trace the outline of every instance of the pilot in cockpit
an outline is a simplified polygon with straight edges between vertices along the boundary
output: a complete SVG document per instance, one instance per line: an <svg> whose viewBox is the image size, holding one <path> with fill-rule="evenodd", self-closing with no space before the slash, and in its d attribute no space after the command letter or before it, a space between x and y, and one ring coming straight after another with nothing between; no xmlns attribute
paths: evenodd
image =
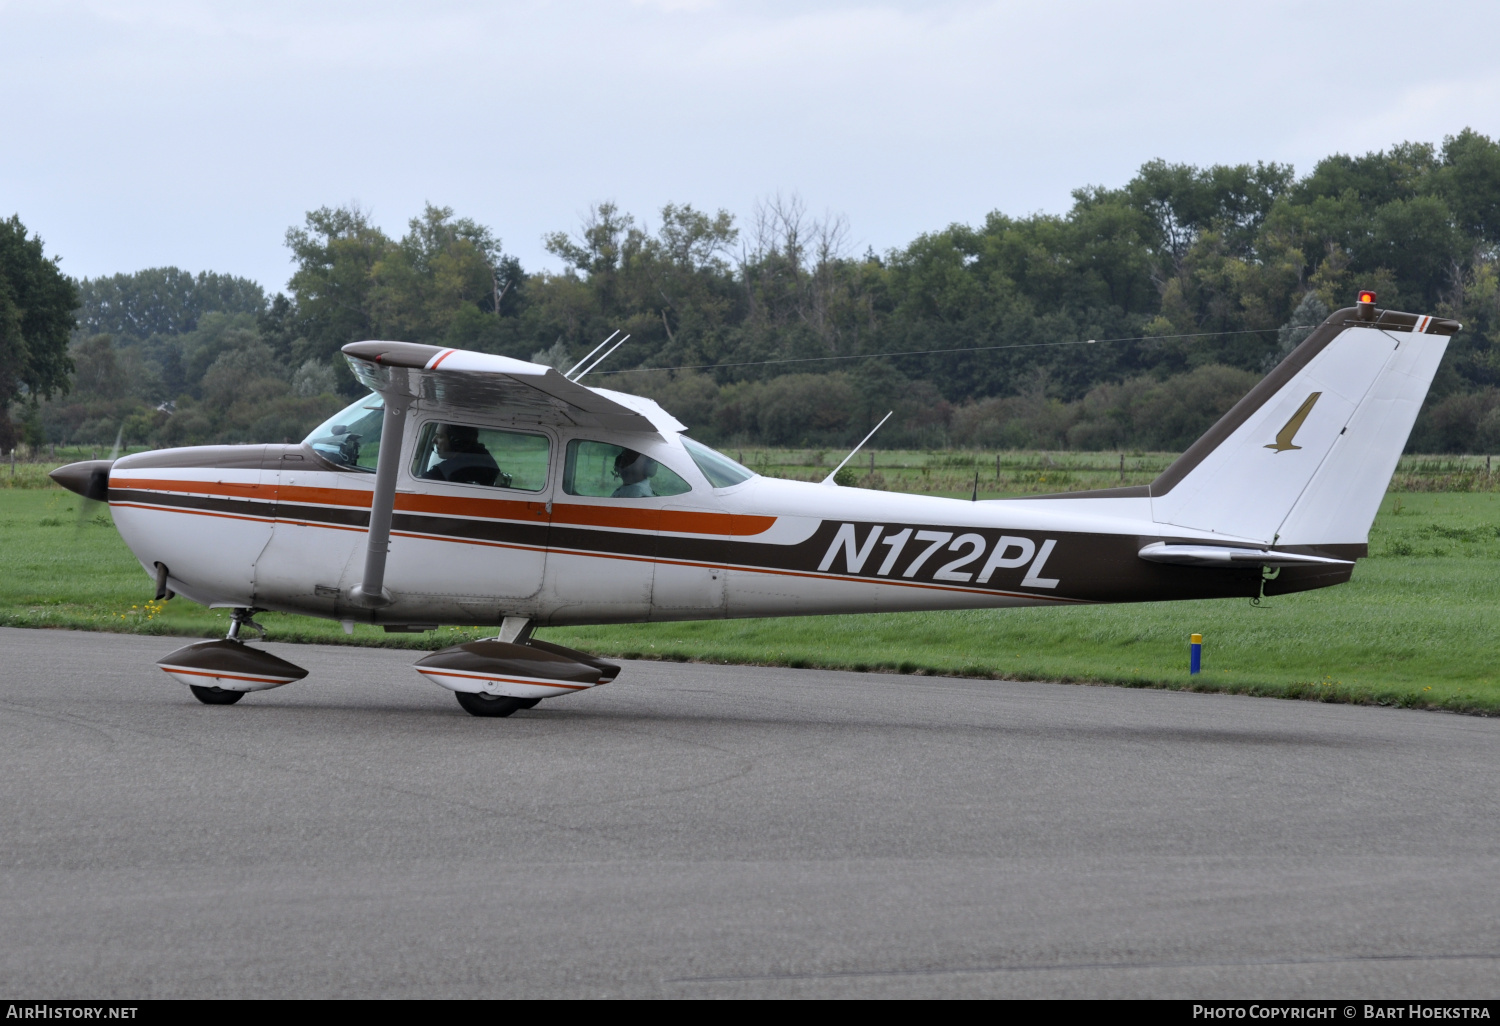
<svg viewBox="0 0 1500 1026"><path fill-rule="evenodd" d="M509 484L509 477L501 473L500 468L486 447L479 441L477 428L463 425L438 424L434 434L430 459L437 460L421 475L426 478L489 486Z"/></svg>
<svg viewBox="0 0 1500 1026"><path fill-rule="evenodd" d="M612 497L619 498L651 497L655 494L652 488L651 479L657 472L659 465L655 460L629 449L624 449L615 457L614 470L623 483L613 491Z"/></svg>

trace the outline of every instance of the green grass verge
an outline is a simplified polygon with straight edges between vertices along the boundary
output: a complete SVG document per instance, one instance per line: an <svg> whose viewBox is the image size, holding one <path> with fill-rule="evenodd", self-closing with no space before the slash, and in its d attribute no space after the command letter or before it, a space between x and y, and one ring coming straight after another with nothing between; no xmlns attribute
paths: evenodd
<svg viewBox="0 0 1500 1026"><path fill-rule="evenodd" d="M1385 499L1371 535L1371 558L1358 564L1352 583L1331 589L1270 599L1259 607L1233 600L1086 607L820 617L550 629L542 637L602 655L1189 689L1500 714L1500 661L1495 626L1500 617L1500 498L1492 493L1395 493ZM55 488L0 491L0 625L222 637L228 615L179 600L149 603L150 582L114 531L105 507L94 507L81 522L78 497ZM485 634L477 629L450 628L419 635L393 635L359 624L351 637L333 622L267 613L263 618L273 640L432 649ZM1204 673L1192 678L1186 672L1188 634L1204 634Z"/></svg>

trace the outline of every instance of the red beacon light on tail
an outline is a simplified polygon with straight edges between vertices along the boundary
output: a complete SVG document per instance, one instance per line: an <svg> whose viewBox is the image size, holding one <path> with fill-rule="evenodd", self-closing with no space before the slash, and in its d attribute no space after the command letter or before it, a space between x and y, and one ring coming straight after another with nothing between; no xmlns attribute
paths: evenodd
<svg viewBox="0 0 1500 1026"><path fill-rule="evenodd" d="M1376 298L1376 293L1371 290L1362 290L1358 293L1356 310L1358 317L1362 320L1369 320L1374 319Z"/></svg>

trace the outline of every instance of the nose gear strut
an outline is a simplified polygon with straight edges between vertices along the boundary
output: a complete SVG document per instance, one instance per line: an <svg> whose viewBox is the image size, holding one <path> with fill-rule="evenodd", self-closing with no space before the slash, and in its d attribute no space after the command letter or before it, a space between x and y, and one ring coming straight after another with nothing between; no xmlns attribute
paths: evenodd
<svg viewBox="0 0 1500 1026"><path fill-rule="evenodd" d="M257 608L234 608L231 614L231 622L227 635L227 640L238 641L241 627L247 627L256 632L259 637L263 639L267 633L264 627L253 620L253 614L264 610Z"/></svg>

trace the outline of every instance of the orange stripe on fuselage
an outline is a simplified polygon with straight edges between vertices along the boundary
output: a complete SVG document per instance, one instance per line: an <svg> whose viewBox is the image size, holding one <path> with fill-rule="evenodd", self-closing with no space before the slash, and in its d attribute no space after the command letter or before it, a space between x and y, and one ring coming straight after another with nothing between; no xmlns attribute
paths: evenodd
<svg viewBox="0 0 1500 1026"><path fill-rule="evenodd" d="M559 524L674 533L745 537L762 534L773 526L777 518L769 516L655 509L625 506L600 506L554 502L550 522ZM293 485L116 477L111 477L110 488L154 491L239 498L261 501L362 508L370 507L372 493L362 489L317 488ZM397 511L487 519L535 522L549 520L543 502L398 492L394 503Z"/></svg>
<svg viewBox="0 0 1500 1026"><path fill-rule="evenodd" d="M131 489L172 492L186 494L223 496L254 499L261 501L275 501L277 486L252 483L171 479L130 478L111 475L110 489Z"/></svg>
<svg viewBox="0 0 1500 1026"><path fill-rule="evenodd" d="M764 533L775 524L777 517L707 512L641 509L624 506L601 506L555 503L550 522L560 524L644 530L655 530L673 533L731 536L752 536Z"/></svg>

